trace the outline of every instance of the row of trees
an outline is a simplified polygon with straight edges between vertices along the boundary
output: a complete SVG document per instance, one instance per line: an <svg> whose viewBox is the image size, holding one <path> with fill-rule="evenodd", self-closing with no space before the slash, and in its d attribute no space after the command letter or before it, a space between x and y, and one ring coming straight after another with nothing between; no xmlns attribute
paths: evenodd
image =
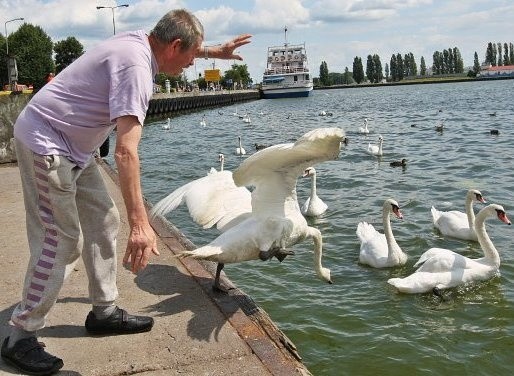
<svg viewBox="0 0 514 376"><path fill-rule="evenodd" d="M41 27L32 25L24 22L17 31L9 35L9 54L16 57L18 72L18 83L32 84L36 90L46 83L45 77L51 72L59 73L70 64L84 53L84 47L76 38L72 36L54 43ZM241 83L245 87L252 82L246 65L233 64L231 69L226 71L221 81L222 85L228 86L230 82ZM3 86L8 83L6 47L6 38L0 34L0 81ZM156 83L163 87L166 79L170 80L172 87L176 87L177 83L187 85L184 77L175 77L159 74L156 78ZM200 76L197 82L200 88L205 88L208 84Z"/></svg>
<svg viewBox="0 0 514 376"><path fill-rule="evenodd" d="M361 83L367 80L372 83L378 83L384 80L396 82L402 80L407 77L422 76L426 76L428 71L425 59L421 55L419 70L419 74L415 58L412 51L402 56L400 53L393 54L390 59L389 64L386 63L383 69L380 57L376 54L372 55L368 55L365 74L363 67L362 59L356 55L353 61L353 71L349 72L348 67L345 68L345 74L333 74L329 72L327 64L324 60L320 67L320 72L319 85L328 86L334 84L340 84L341 80L345 84L354 82ZM464 74L464 63L460 51L456 46L442 51L435 51L433 55L433 63L431 67L431 74L435 75ZM504 65L514 64L514 60L510 60L511 56L514 52L510 49L505 53L506 42L501 60ZM473 69L467 74L473 76L479 73L481 64L478 61L478 55L475 51ZM487 62L489 49L498 51L497 47L490 44L486 57ZM496 65L499 61L496 55ZM331 78L337 78L337 82Z"/></svg>
<svg viewBox="0 0 514 376"><path fill-rule="evenodd" d="M514 47L513 43L503 43L503 50L502 47L502 43L500 42L497 43L489 42L486 51L486 56L485 61L493 66L497 66L514 65Z"/></svg>

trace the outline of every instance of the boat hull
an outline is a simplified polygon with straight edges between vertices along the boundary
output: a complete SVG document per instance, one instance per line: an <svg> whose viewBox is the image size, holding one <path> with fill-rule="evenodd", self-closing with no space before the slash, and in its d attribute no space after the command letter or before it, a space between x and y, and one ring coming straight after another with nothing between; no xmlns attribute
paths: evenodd
<svg viewBox="0 0 514 376"><path fill-rule="evenodd" d="M312 87L305 88L261 88L261 97L264 99L291 98L308 97L311 91L312 91Z"/></svg>

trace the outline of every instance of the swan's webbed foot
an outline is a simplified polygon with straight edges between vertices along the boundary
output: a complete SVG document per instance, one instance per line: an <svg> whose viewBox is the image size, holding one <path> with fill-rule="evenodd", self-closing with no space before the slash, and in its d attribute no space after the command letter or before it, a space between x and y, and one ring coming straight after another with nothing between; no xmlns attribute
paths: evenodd
<svg viewBox="0 0 514 376"><path fill-rule="evenodd" d="M224 266L224 263L218 263L216 273L215 279L212 287L213 291L225 294L228 294L229 290L233 288L232 287L228 288L221 285L220 280L220 275L222 270Z"/></svg>
<svg viewBox="0 0 514 376"><path fill-rule="evenodd" d="M277 253L274 256L281 262L289 255L293 255L295 254L293 250L279 249Z"/></svg>
<svg viewBox="0 0 514 376"><path fill-rule="evenodd" d="M440 298L441 302L448 300L446 296L444 295L443 290L436 286L432 290L434 295L435 295Z"/></svg>
<svg viewBox="0 0 514 376"><path fill-rule="evenodd" d="M266 261L272 259L270 258L276 257L281 263L285 258L286 256L290 255L294 255L294 251L290 250L288 250L278 247L274 247L267 251L260 251L259 253L259 257L262 261Z"/></svg>

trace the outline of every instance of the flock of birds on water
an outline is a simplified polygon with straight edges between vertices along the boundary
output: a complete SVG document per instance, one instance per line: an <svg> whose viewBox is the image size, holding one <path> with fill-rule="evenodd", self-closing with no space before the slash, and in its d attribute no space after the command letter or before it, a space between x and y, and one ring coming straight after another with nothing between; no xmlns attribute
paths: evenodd
<svg viewBox="0 0 514 376"><path fill-rule="evenodd" d="M272 145L254 144L257 151L247 158L232 172L224 169L225 154L218 154L219 170L212 168L207 175L179 187L158 202L151 210L151 216L165 215L185 203L193 221L204 228L216 226L220 234L209 243L196 249L178 254L179 258L190 257L217 262L217 268L213 286L216 291L227 293L229 289L221 284L220 276L225 264L254 260L266 261L276 257L281 263L287 256L295 255L292 246L307 239L312 239L314 246L314 270L321 280L332 283L330 270L322 266L322 235L318 229L308 225L306 218L321 216L329 208L317 194L315 165L325 161L337 159L341 149L347 142L344 131L339 128L317 128L303 135L296 142ZM500 257L486 230L485 221L491 217L496 217L505 224L511 224L502 205L490 204L481 209L475 217L473 203L487 203L479 190L471 189L466 194L465 211L441 211L431 207L432 222L443 236L479 243L484 254L481 258L472 259L449 249L431 248L422 254L414 265L413 273L402 278L391 278L386 281L400 292L413 294L431 292L443 299L442 290L492 278L499 273ZM395 240L391 225L391 217L403 218L398 202L389 197L384 202L382 209L383 234L376 230L372 224L363 221L357 224L356 234L360 244L359 263L374 268L391 268L405 265L408 257ZM296 186L298 177L307 177L311 179L310 195L301 207L297 199ZM383 155L383 138L380 134L377 144L368 143L366 152L379 158ZM239 135L235 155L247 155ZM369 135L368 119L364 119L358 133ZM392 167L405 167L407 159L389 162ZM245 122L251 122L249 114L239 115L236 111L233 115L238 116ZM442 132L444 128L444 119L435 126L436 131ZM318 116L332 116L329 112L321 111ZM204 114L200 125L205 126L206 122ZM162 128L169 129L170 119Z"/></svg>

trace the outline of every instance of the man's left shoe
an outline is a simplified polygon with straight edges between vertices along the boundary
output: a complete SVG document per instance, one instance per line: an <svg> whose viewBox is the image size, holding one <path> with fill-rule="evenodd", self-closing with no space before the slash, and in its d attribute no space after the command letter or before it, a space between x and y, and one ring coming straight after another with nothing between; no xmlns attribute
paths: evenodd
<svg viewBox="0 0 514 376"><path fill-rule="evenodd" d="M91 310L88 315L85 324L86 330L91 334L127 334L140 333L150 331L153 325L154 321L152 317L144 316L137 316L128 314L126 311L118 307L116 307L115 311L108 317L104 319L97 319L95 315Z"/></svg>

